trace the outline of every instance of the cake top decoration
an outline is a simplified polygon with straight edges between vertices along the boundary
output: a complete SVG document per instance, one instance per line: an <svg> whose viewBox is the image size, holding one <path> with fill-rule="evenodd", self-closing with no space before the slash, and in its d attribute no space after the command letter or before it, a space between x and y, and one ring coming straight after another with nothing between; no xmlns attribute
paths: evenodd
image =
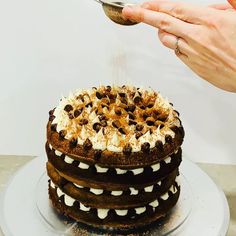
<svg viewBox="0 0 236 236"><path fill-rule="evenodd" d="M54 110L50 111L49 121L51 122L52 128L58 132L62 138L70 140L71 146L82 145L87 149L91 148L101 150L108 150L114 152L122 152L127 153L143 151L147 152L156 145L165 144L166 139L174 138L175 134L171 128L182 126L178 117L178 112L174 110L173 106L157 92L151 89L137 88L133 86L99 86L101 87L84 90L78 90L61 99L58 106Z"/></svg>

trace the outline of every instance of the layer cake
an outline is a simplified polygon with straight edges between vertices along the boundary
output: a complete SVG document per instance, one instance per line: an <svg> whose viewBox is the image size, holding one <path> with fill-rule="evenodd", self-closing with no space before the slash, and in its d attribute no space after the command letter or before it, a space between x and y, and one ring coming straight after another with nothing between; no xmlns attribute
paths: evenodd
<svg viewBox="0 0 236 236"><path fill-rule="evenodd" d="M136 88L132 86L102 86L84 90L78 90L61 99L58 106L49 112L49 120L47 126L47 134L46 151L48 159L47 166L47 171L49 178L49 196L53 206L59 213L67 216L79 222L93 227L119 229L127 230L144 226L164 218L177 203L180 192L180 186L178 182L179 168L182 155L181 146L184 136L184 131L178 113L169 102L158 93L150 89Z"/></svg>

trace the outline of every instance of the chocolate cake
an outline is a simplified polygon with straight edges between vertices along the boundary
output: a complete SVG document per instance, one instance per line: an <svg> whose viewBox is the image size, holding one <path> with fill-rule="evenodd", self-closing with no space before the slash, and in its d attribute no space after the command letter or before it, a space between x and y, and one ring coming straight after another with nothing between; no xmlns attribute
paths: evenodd
<svg viewBox="0 0 236 236"><path fill-rule="evenodd" d="M160 220L167 215L177 202L180 194L180 186L178 182L178 168L181 162L181 146L184 136L184 132L178 113L169 102L158 93L150 89L136 88L132 86L101 86L86 90L79 90L60 100L59 105L49 112L49 120L47 126L47 134L46 151L48 159L47 166L47 171L49 178L49 196L53 206L58 212L79 222L93 227L119 229L127 230L144 226Z"/></svg>

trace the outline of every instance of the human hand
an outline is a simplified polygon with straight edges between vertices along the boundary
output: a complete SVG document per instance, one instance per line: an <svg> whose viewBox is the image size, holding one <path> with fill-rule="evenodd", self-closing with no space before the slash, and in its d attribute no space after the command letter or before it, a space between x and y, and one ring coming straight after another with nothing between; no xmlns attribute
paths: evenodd
<svg viewBox="0 0 236 236"><path fill-rule="evenodd" d="M125 7L123 11L123 16L134 21L146 23L159 29L158 35L162 43L169 48L175 50L177 56L198 75L209 82L222 89L236 93L236 11L224 11L208 7L201 7L189 4L158 0L145 3L141 6L129 7ZM228 0L232 2L236 2L236 0Z"/></svg>

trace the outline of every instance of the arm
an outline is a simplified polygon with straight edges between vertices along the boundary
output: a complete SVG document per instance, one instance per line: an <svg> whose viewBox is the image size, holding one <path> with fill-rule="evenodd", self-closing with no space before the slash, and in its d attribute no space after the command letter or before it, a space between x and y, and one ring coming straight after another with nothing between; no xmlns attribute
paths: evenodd
<svg viewBox="0 0 236 236"><path fill-rule="evenodd" d="M178 48L180 52L176 54L183 62L197 74L204 79L216 86L227 91L236 92L236 20L236 11L224 11L207 7L201 7L189 4L158 0L145 3L140 7L138 6L124 8L123 13L124 17L156 27L159 31L159 37L162 43L167 47L176 51L176 43L178 40Z"/></svg>

